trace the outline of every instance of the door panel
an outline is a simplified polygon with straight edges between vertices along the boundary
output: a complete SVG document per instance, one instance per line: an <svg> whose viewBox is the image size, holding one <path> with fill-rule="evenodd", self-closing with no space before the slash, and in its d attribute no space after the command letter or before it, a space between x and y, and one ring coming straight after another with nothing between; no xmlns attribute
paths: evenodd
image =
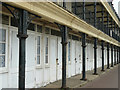
<svg viewBox="0 0 120 90"><path fill-rule="evenodd" d="M50 82L52 82L56 81L56 73L57 75L56 69L56 65L57 51L57 37L55 36L51 36L50 39L50 51L52 51L50 54Z"/></svg>
<svg viewBox="0 0 120 90"><path fill-rule="evenodd" d="M57 68L56 66L57 70L57 74L56 77L57 75L57 80L63 79L62 78L62 50L61 37L58 37L57 43L58 45L58 60L56 64L57 64Z"/></svg>
<svg viewBox="0 0 120 90"><path fill-rule="evenodd" d="M81 69L80 64L81 52L80 46L81 48L81 46L79 41L76 41L76 54L75 52L76 56L76 74L79 74L80 72L80 67Z"/></svg>
<svg viewBox="0 0 120 90"><path fill-rule="evenodd" d="M74 76L75 74L75 41L72 40L71 43L71 53L72 51L71 60L71 68L72 66L71 71L71 75Z"/></svg>

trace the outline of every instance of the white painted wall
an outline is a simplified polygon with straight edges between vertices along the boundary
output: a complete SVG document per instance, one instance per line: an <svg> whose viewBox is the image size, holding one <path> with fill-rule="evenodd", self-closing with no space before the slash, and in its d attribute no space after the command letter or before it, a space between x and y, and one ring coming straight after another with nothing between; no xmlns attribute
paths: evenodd
<svg viewBox="0 0 120 90"><path fill-rule="evenodd" d="M50 35L40 34L36 33L32 31L28 31L28 36L29 36L26 41L26 73L25 81L26 79L25 85L26 83L26 88L36 88L47 85L48 84L51 82L62 79L62 52L61 37L54 36ZM0 73L0 81L3 81L1 82L0 83L0 89L3 88L17 88L18 86L18 75L19 57L19 42L17 36L17 28L13 28L13 27L8 28L8 26L4 26L9 30L8 40L9 40L9 48L8 63L8 71L5 73ZM82 73L82 46L81 41L71 40L70 39L71 45L71 60L69 63L67 60L67 78ZM86 49L86 71L94 69L94 45L90 43L88 43ZM36 66L36 41L37 43L36 38L39 34L41 36L42 43L41 44L42 49L41 54L42 52L41 61L41 66ZM47 67L45 64L45 56L44 58L45 52L45 44L44 46L46 36L48 36L49 40L49 64ZM101 67L102 62L101 55L101 47L102 46L98 45L97 54L97 67ZM107 63L107 56L106 47L105 50L105 66ZM58 59L58 64L56 61L57 57ZM110 59L111 57L111 52L110 54ZM76 58L76 62L75 60ZM110 61L111 63L111 60Z"/></svg>

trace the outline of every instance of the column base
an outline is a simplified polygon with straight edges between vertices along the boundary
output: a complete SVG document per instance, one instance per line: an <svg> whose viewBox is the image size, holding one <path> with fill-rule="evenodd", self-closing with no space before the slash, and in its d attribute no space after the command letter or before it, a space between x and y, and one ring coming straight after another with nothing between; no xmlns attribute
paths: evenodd
<svg viewBox="0 0 120 90"><path fill-rule="evenodd" d="M110 69L108 66L107 69Z"/></svg>
<svg viewBox="0 0 120 90"><path fill-rule="evenodd" d="M100 70L103 72L105 72L105 70Z"/></svg>
<svg viewBox="0 0 120 90"><path fill-rule="evenodd" d="M111 67L114 67L112 64Z"/></svg>
<svg viewBox="0 0 120 90"><path fill-rule="evenodd" d="M87 81L87 79L85 78L83 78L79 80Z"/></svg>
<svg viewBox="0 0 120 90"><path fill-rule="evenodd" d="M70 87L62 87L59 89L68 89Z"/></svg>
<svg viewBox="0 0 120 90"><path fill-rule="evenodd" d="M98 73L93 73L93 75L98 75Z"/></svg>

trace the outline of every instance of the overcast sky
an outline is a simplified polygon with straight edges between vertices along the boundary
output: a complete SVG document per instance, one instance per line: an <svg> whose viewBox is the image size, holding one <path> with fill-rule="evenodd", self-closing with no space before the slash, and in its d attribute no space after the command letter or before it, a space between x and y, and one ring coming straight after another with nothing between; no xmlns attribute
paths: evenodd
<svg viewBox="0 0 120 90"><path fill-rule="evenodd" d="M119 5L120 5L120 0L113 0L113 5L114 5L114 7L117 13L119 12L119 14L120 14L120 6L119 6L119 9L118 9L118 3L119 3ZM120 15L119 16L120 16Z"/></svg>

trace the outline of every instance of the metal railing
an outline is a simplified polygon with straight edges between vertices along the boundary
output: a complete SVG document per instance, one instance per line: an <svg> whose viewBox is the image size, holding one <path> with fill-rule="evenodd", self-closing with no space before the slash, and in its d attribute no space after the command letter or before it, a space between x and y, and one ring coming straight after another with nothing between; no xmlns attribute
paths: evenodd
<svg viewBox="0 0 120 90"><path fill-rule="evenodd" d="M114 28L112 28L112 29L107 26L109 25L103 24L105 23L101 21L99 17L97 18L96 16L96 27L95 27L95 23L94 20L95 22L94 18L95 20L94 12L92 12L86 8L85 9L85 19L83 19L83 4L82 6L83 2L76 2L72 2L72 7L71 5L72 11L69 11L71 13L72 13L81 19L85 21L91 25L98 29L99 30L100 30L109 36L120 42L120 35L119 37L116 33L115 35ZM112 4L112 2L108 2L108 3L111 7L113 11L116 15L117 16L119 21L120 21L120 19L114 8ZM67 7L60 6L65 9L68 11L67 9L65 8ZM112 34L109 33L112 32ZM79 5L77 4L79 3Z"/></svg>
<svg viewBox="0 0 120 90"><path fill-rule="evenodd" d="M108 28L108 26L106 24L104 24L105 23L100 20L100 18L96 18L96 27L98 30L100 30L106 34L114 38L114 39L119 40L117 39L117 35L113 32L113 30L110 29L110 28ZM84 21L85 21L91 25L94 26L95 25L94 19L95 19L94 12L92 12L86 8L85 8L85 18ZM76 2L73 2L73 4L72 4L72 10L74 14L77 15L80 19L83 19L83 12L82 12L82 3L79 2L79 4L81 7L79 8L79 6L76 5ZM110 33L112 31L112 36L110 35ZM78 12L80 12L78 13ZM78 3L78 2L77 2ZM78 11L79 10L79 11Z"/></svg>

